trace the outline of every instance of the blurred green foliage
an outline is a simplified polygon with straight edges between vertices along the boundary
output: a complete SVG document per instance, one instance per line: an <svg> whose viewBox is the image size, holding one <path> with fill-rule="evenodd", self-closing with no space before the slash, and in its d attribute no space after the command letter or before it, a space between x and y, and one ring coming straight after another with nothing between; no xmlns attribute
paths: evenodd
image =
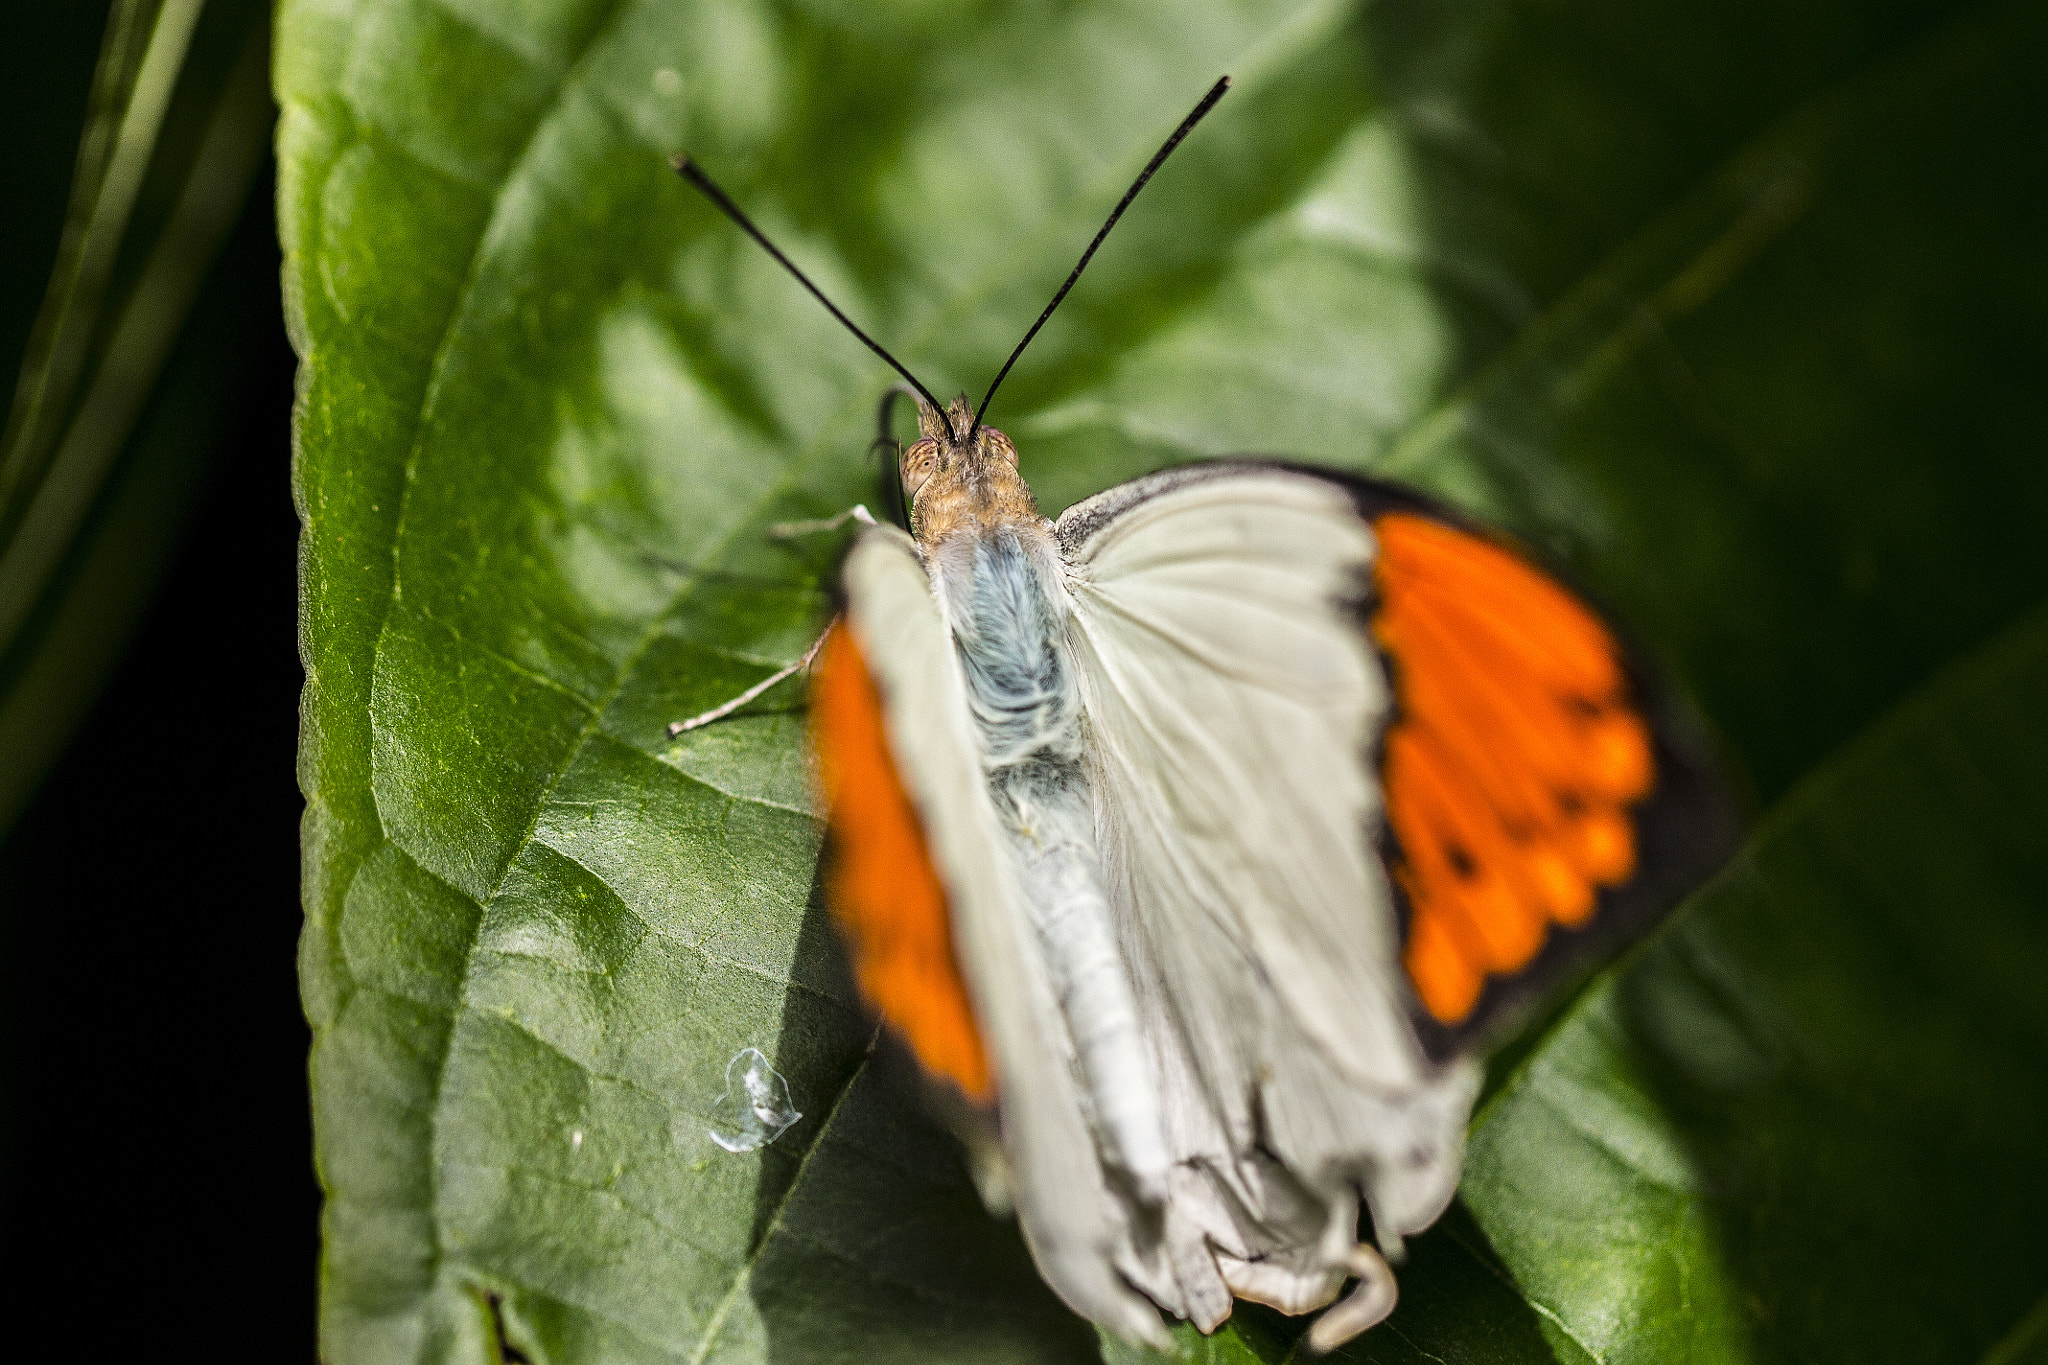
<svg viewBox="0 0 2048 1365"><path fill-rule="evenodd" d="M146 602L230 421L236 384L253 369L265 290L260 257L215 270L218 252L244 210L274 116L266 82L267 6L244 0L119 0L111 6L46 7L11 30L7 77L24 154L1 303L8 324L0 357L20 364L0 450L0 830L13 820L84 715ZM89 69L82 110L73 102Z"/></svg>
<svg viewBox="0 0 2048 1365"><path fill-rule="evenodd" d="M1158 138L1218 71L1238 87L1147 191L995 405L1048 511L1160 463L1253 449L1411 479L1554 550L1633 622L1707 720L1764 817L1738 864L1508 1058L1479 1117L1460 1206L1412 1250L1397 1316L1344 1353L1361 1360L2014 1360L2042 1350L2048 1114L2043 766L2048 494L2038 418L2048 380L2048 191L2037 174L2048 16L2029 4L1814 0L1796 6L1559 0L1017 5L425 0L286 0L275 60L288 318L303 364L294 456L304 543L306 929L302 957L325 1212L323 1354L350 1360L1075 1360L1099 1346L1038 1284L1013 1230L980 1212L951 1146L877 1064L816 899L816 837L794 689L679 741L663 730L800 654L821 613L824 548L770 544L769 521L831 513L869 494L863 451L883 369L663 165L679 149L699 157L848 310L942 391L983 384ZM706 1132L730 1056L756 1045L788 1076L804 1119L764 1151L728 1154ZM1293 1359L1299 1324L1250 1307L1188 1360Z"/></svg>

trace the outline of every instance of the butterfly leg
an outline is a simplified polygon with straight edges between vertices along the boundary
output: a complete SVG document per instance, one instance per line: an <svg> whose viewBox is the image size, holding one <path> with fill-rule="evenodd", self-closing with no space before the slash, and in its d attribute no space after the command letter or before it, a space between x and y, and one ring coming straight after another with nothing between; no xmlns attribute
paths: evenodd
<svg viewBox="0 0 2048 1365"><path fill-rule="evenodd" d="M1359 1281L1351 1293L1324 1312L1311 1327L1307 1337L1309 1349L1318 1354L1329 1352L1384 1320L1393 1310L1397 1301L1397 1289L1393 1271L1383 1256L1371 1246L1355 1245L1345 1257L1343 1269Z"/></svg>
<svg viewBox="0 0 2048 1365"><path fill-rule="evenodd" d="M719 706L684 720L670 723L666 728L671 738L728 716L781 682L797 673L808 669L816 657L830 632L828 627L809 648L800 660L780 670Z"/></svg>
<svg viewBox="0 0 2048 1365"><path fill-rule="evenodd" d="M827 518L773 523L767 527L765 533L768 538L777 540L790 539L812 534L827 533L838 530L850 520L872 527L877 524L874 517L863 504L857 504L834 516Z"/></svg>

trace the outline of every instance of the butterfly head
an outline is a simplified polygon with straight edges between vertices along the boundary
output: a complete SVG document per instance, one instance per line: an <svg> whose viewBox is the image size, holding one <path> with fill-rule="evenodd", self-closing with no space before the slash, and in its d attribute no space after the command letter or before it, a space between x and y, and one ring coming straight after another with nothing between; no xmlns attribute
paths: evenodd
<svg viewBox="0 0 2048 1365"><path fill-rule="evenodd" d="M920 439L904 450L899 468L917 539L929 550L951 534L991 530L1002 525L1039 522L1035 501L1018 471L1017 449L1002 432L986 425L976 428L973 409L963 393L943 412L919 398Z"/></svg>

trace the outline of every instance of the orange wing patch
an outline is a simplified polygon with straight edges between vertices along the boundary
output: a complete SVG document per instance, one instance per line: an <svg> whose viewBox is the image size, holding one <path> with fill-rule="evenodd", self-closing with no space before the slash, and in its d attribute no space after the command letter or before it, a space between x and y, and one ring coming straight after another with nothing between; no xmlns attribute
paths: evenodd
<svg viewBox="0 0 2048 1365"><path fill-rule="evenodd" d="M1384 777L1389 821L1404 858L1396 872L1412 911L1403 961L1423 1005L1441 1024L1455 1024L1472 1015L1487 977L1513 974L1535 959L1553 923L1575 928L1590 920L1600 889L1625 883L1636 868L1635 830L1628 808L1649 794L1656 778L1648 726L1631 701L1616 641L1593 613L1536 569L1498 545L1421 515L1391 512L1373 522L1380 544L1374 633L1392 661L1397 717L1386 739Z"/></svg>
<svg viewBox="0 0 2048 1365"><path fill-rule="evenodd" d="M852 634L842 621L831 627L814 675L811 715L828 813L831 848L826 890L834 915L851 943L858 984L885 1020L903 1034L925 1070L952 1079L969 1099L986 1103L994 1094L989 1068L954 956L945 897L930 858L922 827L898 776L885 736L879 696Z"/></svg>

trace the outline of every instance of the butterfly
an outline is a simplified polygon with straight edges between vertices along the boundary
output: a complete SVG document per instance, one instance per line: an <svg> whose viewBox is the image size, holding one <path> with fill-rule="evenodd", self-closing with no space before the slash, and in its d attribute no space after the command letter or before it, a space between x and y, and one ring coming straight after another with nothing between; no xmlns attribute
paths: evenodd
<svg viewBox="0 0 2048 1365"><path fill-rule="evenodd" d="M1641 927L1718 863L1729 827L1713 772L1674 724L1650 673L1602 614L1514 544L1417 493L1367 477L1275 459L1224 459L1157 471L1041 517L1011 439L982 420L995 391L1149 177L1227 90L1212 87L1138 177L981 400L942 403L821 293L690 160L675 166L905 379L882 400L883 445L898 396L915 400L920 434L890 470L900 525L865 516L838 570L839 612L813 652L811 719L827 818L826 890L864 997L919 1064L993 1208L1013 1207L1040 1273L1072 1309L1123 1337L1166 1345L1161 1311L1213 1331L1242 1298L1317 1317L1308 1344L1332 1349L1390 1313L1402 1240L1430 1226L1455 1194L1484 1040L1592 952ZM761 688L672 731L727 714Z"/></svg>

